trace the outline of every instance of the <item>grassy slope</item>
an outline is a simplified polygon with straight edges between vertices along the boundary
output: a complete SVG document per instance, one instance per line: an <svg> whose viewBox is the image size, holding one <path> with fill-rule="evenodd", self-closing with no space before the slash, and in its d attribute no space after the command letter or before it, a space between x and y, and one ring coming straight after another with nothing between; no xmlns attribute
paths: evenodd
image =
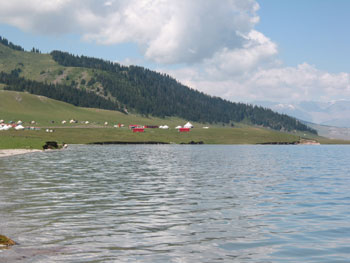
<svg viewBox="0 0 350 263"><path fill-rule="evenodd" d="M16 68L21 68L23 71L23 73L26 78L39 80L40 73L49 69L52 71L57 71L64 68L61 67L51 59L51 56L47 54L40 54L29 52L24 52L13 50L5 46L0 44L0 56L1 60L0 67L0 71L10 72L12 70Z"/></svg>
<svg viewBox="0 0 350 263"><path fill-rule="evenodd" d="M297 140L298 136L249 126L239 125L238 128L212 128L208 130L194 129L190 134L180 134L173 130L166 131L158 130L149 130L144 134L132 134L128 129L56 129L55 133L49 135L43 131L27 131L19 132L15 131L1 132L0 141L0 148L23 148L28 147L39 148L43 141L50 140L63 141L69 143L86 143L98 141L153 141L176 142L203 141L207 143L232 144L250 144L268 142L288 142ZM39 124L35 126L44 127L72 127L78 125L61 125L62 120L76 119L80 121L88 121L92 124L83 127L101 127L103 123L107 121L111 124L122 123L126 125L132 124L167 125L174 127L178 125L183 125L185 121L178 118L161 119L157 118L143 118L137 115L125 115L119 112L94 109L79 108L65 103L30 94L2 91L3 86L0 86L0 119L28 122L34 120ZM79 83L82 78L88 81L92 75L92 69L64 67L57 64L50 55L16 51L0 45L0 71L9 72L16 68L21 68L23 77L39 81L58 82L69 84L73 80ZM343 141L331 141L316 137L324 143L343 143ZM197 128L203 125L194 123ZM69 80L65 80L68 75ZM50 121L55 121L54 125ZM78 127L83 126L79 123Z"/></svg>
<svg viewBox="0 0 350 263"><path fill-rule="evenodd" d="M8 73L12 71L11 70L19 68L22 69L21 76L29 79L43 82L45 81L55 83L70 84L72 80L79 82L83 79L89 81L92 75L92 70L90 69L70 67L64 67L56 63L52 58L50 54L41 54L29 52L25 52L13 50L5 46L0 44L0 70ZM65 80L68 75L69 80Z"/></svg>
<svg viewBox="0 0 350 263"><path fill-rule="evenodd" d="M0 119L4 119L6 121L15 121L20 120L26 123L28 123L33 120L37 123L35 126L40 127L69 127L80 126L87 127L102 126L107 121L111 127L112 124L122 123L126 125L134 124L155 125L167 125L172 126L183 125L185 120L173 117L164 119L149 117L151 118L146 118L139 115L131 114L127 115L117 111L111 111L98 109L77 107L69 104L44 97L21 92L6 91L0 90L0 96L1 100L0 107ZM68 124L63 125L60 123L64 120L69 121L71 118L79 121L78 125L76 124L72 125ZM81 125L80 121L89 121L90 125Z"/></svg>
<svg viewBox="0 0 350 263"><path fill-rule="evenodd" d="M25 122L24 126L29 126L29 122L33 120L37 122L36 126L45 128L48 127L54 127L55 132L46 134L45 129L38 131L15 131L13 130L0 132L0 148L24 148L29 147L36 148L40 148L45 141L52 140L68 143L88 143L106 141L153 141L181 143L182 142L187 143L191 141L202 141L208 144L251 144L269 142L289 142L298 140L297 136L285 133L250 126L240 125L234 128L218 126L212 126L207 130L202 128L204 124L194 123L195 128L189 133L179 133L173 128L178 125L182 125L187 121L177 118L168 118L164 119L154 118L145 118L141 116L132 114L126 115L119 112L86 108L81 108L65 103L43 97L20 92L4 91L0 91L0 97L2 102L0 105L0 119L4 119L7 122L21 120ZM147 129L145 133L141 134L135 134L126 128L115 129L111 127L118 123L122 123L126 126L130 124L153 125L162 125L167 124L171 129L169 130L153 129ZM73 118L79 120L79 124L61 124L62 120L69 120ZM89 125L81 124L81 121L90 121ZM109 123L107 127L103 126L106 121Z"/></svg>

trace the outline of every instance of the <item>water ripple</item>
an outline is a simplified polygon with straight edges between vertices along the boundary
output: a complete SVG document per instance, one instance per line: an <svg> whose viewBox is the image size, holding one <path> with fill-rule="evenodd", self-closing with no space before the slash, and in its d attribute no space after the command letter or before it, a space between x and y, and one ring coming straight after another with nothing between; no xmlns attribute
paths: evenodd
<svg viewBox="0 0 350 263"><path fill-rule="evenodd" d="M348 208L350 203L349 148L345 146L323 146L317 147L299 146L230 146L123 145L119 146L72 146L68 150L33 154L0 159L0 232L12 237L21 244L9 250L0 250L0 262L346 262L350 256L350 213Z"/></svg>

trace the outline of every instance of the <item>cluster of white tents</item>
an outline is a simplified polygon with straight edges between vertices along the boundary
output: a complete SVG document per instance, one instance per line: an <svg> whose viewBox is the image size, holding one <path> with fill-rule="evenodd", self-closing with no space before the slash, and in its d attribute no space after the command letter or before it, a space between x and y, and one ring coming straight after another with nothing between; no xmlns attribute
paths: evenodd
<svg viewBox="0 0 350 263"><path fill-rule="evenodd" d="M69 122L70 124L77 123L79 122L73 119L72 118ZM65 120L64 120L60 123L65 124L68 122Z"/></svg>
<svg viewBox="0 0 350 263"><path fill-rule="evenodd" d="M176 129L185 128L190 128L190 129L194 127L190 122L188 122L184 125L182 126L178 126L174 128ZM169 126L167 125L160 125L159 128L162 129L169 129ZM78 123L78 121L72 119L68 122L70 123ZM123 125L117 124L119 125L114 125L115 128L123 127L125 125ZM83 121L80 123L85 124L89 124L89 121ZM64 124L68 123L66 122L68 121L64 120L60 123ZM110 123L106 122L103 124L106 126ZM207 129L209 127L202 127Z"/></svg>
<svg viewBox="0 0 350 263"><path fill-rule="evenodd" d="M4 131L14 128L16 130L21 130L25 129L22 125L18 125L14 126L6 124L2 125L0 125L0 131Z"/></svg>
<svg viewBox="0 0 350 263"><path fill-rule="evenodd" d="M10 125L5 125L7 124L3 125L0 125L0 131L7 130L11 129L13 127Z"/></svg>
<svg viewBox="0 0 350 263"><path fill-rule="evenodd" d="M15 123L14 122L10 122L10 124L5 124L4 120L0 120L0 131L5 131L10 129L21 130L26 129L22 125L23 122L21 121L20 120ZM175 127L175 129L186 128L193 128L193 125L189 122L188 122L183 126L179 126ZM162 125L158 127L161 129L169 129L169 126L167 125ZM68 122L70 123L77 123L79 122L73 119ZM114 127L122 127L125 125L121 124L117 124L119 125L114 125ZM64 120L63 119L62 124L66 124L67 122L68 121ZM89 121L84 121L81 123L88 124L89 124ZM37 122L33 121L30 123L34 124ZM204 129L208 129L210 127L203 127ZM104 125L108 125L108 122L105 122Z"/></svg>
<svg viewBox="0 0 350 263"><path fill-rule="evenodd" d="M178 126L174 128L176 129L187 128L191 128L190 129L194 127L190 122L188 122L183 126Z"/></svg>
<svg viewBox="0 0 350 263"><path fill-rule="evenodd" d="M9 130L13 128L16 130L22 130L25 128L22 125L22 121L19 120L17 123L7 124L4 123L4 120L0 120L0 131L5 131Z"/></svg>
<svg viewBox="0 0 350 263"><path fill-rule="evenodd" d="M183 126L176 126L175 129L186 128L193 128L193 125L189 122L188 122ZM158 127L161 129L169 129L169 126L167 125L162 125Z"/></svg>

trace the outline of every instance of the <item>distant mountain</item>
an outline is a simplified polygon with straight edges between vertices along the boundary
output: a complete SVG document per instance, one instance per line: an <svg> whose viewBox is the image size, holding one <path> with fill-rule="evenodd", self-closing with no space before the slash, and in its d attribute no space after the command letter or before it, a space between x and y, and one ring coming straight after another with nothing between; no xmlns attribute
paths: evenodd
<svg viewBox="0 0 350 263"><path fill-rule="evenodd" d="M284 114L279 114L266 108L228 101L217 97L213 97L183 85L169 75L163 74L138 66L125 66L100 59L83 56L76 56L66 52L54 51L49 54L41 54L39 50L33 48L30 53L3 38L0 38L0 84L5 89L9 90L27 92L63 101L78 106L117 110L126 113L131 112L149 116L163 117L174 116L193 121L207 123L220 123L232 125L236 122L241 122L282 131L293 131L298 130L313 133L317 132L296 119Z"/></svg>
<svg viewBox="0 0 350 263"><path fill-rule="evenodd" d="M323 125L316 124L310 123L305 123L309 126L317 130L319 135L328 138L333 139L350 140L350 128L343 127L339 127Z"/></svg>
<svg viewBox="0 0 350 263"><path fill-rule="evenodd" d="M286 114L305 121L317 124L331 126L350 128L350 101L344 100L337 100L339 101L322 102L308 101L304 101L297 103L284 104L275 102L259 101L254 102L253 104L261 106L266 107L280 113Z"/></svg>

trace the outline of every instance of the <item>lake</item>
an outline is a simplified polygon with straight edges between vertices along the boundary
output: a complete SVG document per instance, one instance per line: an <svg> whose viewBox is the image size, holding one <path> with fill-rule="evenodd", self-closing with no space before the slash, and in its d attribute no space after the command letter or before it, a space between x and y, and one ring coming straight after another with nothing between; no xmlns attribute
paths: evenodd
<svg viewBox="0 0 350 263"><path fill-rule="evenodd" d="M9 249L0 249L0 262L195 262L350 262L350 146L259 146L213 145L128 145L93 146L76 145L64 150L0 158L0 231L20 244Z"/></svg>

